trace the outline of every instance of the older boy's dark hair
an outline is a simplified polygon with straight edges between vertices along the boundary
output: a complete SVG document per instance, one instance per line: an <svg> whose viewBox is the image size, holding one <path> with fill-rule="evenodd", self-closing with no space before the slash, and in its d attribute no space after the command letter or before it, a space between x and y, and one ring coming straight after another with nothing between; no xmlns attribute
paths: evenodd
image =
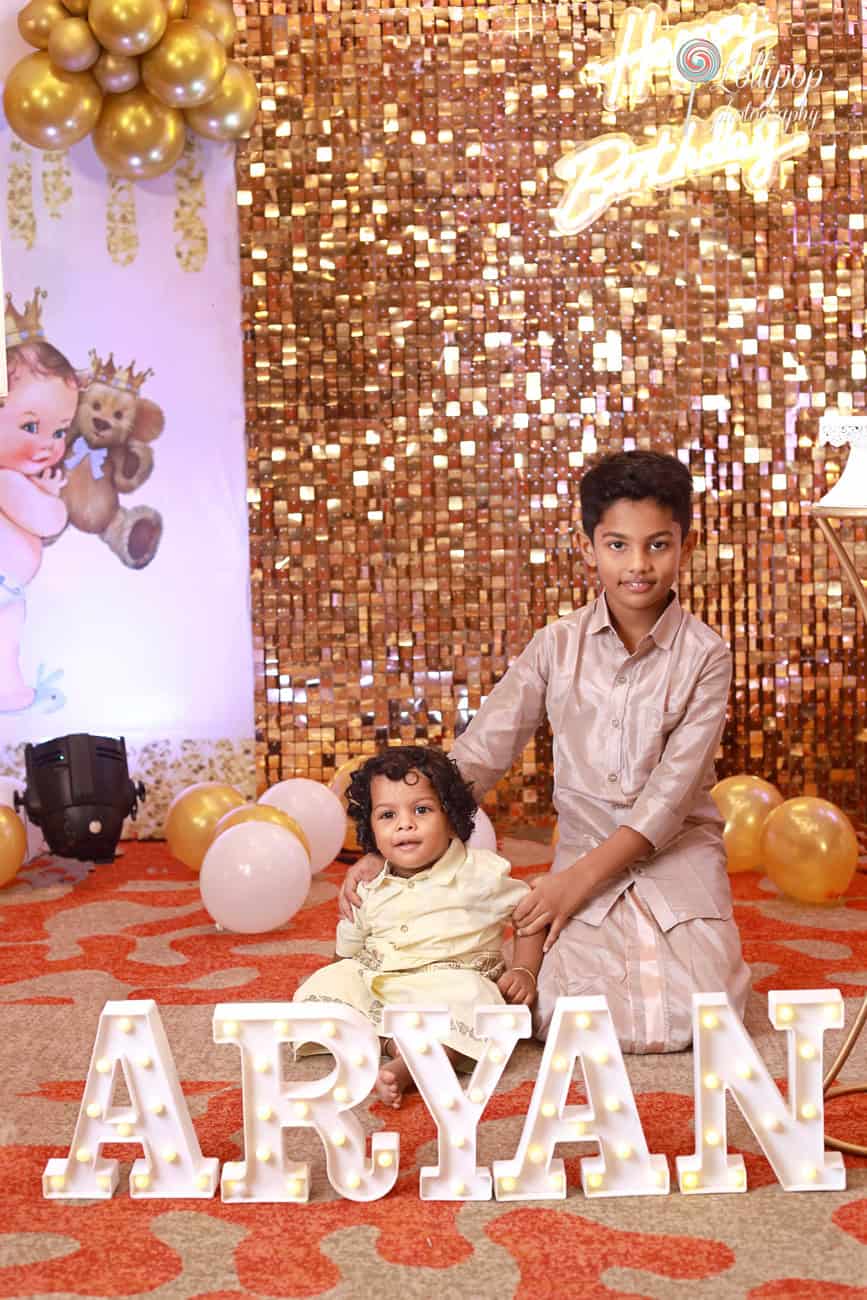
<svg viewBox="0 0 867 1300"><path fill-rule="evenodd" d="M378 852L371 824L371 787L374 777L381 776L393 781L406 781L410 773L417 772L427 777L434 788L455 835L465 843L472 833L477 807L469 783L464 780L455 763L440 750L418 746L401 746L388 749L369 759L353 773L347 792L348 811L356 823L358 841L364 852Z"/></svg>
<svg viewBox="0 0 867 1300"><path fill-rule="evenodd" d="M609 454L583 476L580 486L583 531L592 541L595 529L605 511L618 500L638 501L651 499L671 510L674 519L680 526L684 538L692 525L692 480L688 468L673 455L642 450Z"/></svg>

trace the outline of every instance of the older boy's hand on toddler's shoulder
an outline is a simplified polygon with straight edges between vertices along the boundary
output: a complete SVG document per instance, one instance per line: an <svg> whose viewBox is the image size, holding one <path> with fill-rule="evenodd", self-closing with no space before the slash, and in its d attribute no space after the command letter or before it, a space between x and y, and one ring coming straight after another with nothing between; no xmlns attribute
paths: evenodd
<svg viewBox="0 0 867 1300"><path fill-rule="evenodd" d="M521 937L534 934L548 926L549 931L544 943L543 952L549 950L563 927L582 903L587 890L570 870L554 875L549 875L538 880L516 907L513 916L517 935Z"/></svg>
<svg viewBox="0 0 867 1300"><path fill-rule="evenodd" d="M358 883L368 882L376 877L383 868L383 859L377 854L366 854L348 869L340 888L339 897L339 914L346 920L352 920L352 908L360 905L361 899L357 891Z"/></svg>
<svg viewBox="0 0 867 1300"><path fill-rule="evenodd" d="M498 981L498 988L507 1003L514 1005L532 1005L536 996L536 983L529 971L518 969L513 969L505 971Z"/></svg>

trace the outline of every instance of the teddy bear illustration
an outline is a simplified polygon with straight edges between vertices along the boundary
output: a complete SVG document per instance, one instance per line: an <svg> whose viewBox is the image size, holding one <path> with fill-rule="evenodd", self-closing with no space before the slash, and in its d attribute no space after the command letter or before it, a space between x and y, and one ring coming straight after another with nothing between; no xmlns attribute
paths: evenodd
<svg viewBox="0 0 867 1300"><path fill-rule="evenodd" d="M162 408L140 394L141 385L154 373L149 369L136 373L134 363L118 369L111 354L105 362L91 349L91 368L80 376L81 393L76 414L68 432L65 465L68 480L62 492L71 525L84 532L98 534L127 567L142 569L155 557L164 527L161 514L146 504L128 508L120 504L120 495L131 493L147 481L153 469L154 457L150 444L163 432L165 422Z"/></svg>

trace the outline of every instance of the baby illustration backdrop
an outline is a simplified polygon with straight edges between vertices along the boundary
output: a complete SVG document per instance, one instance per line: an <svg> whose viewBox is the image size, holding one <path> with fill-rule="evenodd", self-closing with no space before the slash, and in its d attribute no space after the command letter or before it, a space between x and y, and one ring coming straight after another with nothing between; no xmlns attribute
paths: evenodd
<svg viewBox="0 0 867 1300"><path fill-rule="evenodd" d="M38 288L19 312L8 294L5 315L9 393L0 403L0 714L40 707L49 712L65 703L59 684L61 670L47 676L40 667L33 682L26 679L20 660L21 641L26 615L26 591L41 568L44 547L57 540L69 525L100 537L127 567L141 570L157 553L163 529L162 515L146 504L128 508L120 504L120 496L135 491L149 478L155 461L150 444L164 431L163 411L139 392L152 371L116 366L112 355L106 363L92 350L89 370L80 371L44 337L41 312L46 293Z"/></svg>

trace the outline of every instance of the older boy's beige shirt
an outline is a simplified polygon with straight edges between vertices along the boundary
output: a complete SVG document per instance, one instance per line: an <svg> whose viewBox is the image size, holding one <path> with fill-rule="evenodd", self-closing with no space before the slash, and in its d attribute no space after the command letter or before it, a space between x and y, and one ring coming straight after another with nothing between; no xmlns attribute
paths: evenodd
<svg viewBox="0 0 867 1300"><path fill-rule="evenodd" d="M554 803L559 815L560 846L554 870L562 868L627 824L647 838L656 851L608 883L576 915L597 924L631 883L664 930L683 919L730 916L731 900L721 836L721 820L709 792L715 780L713 761L722 735L731 675L731 656L720 636L683 609L675 596L632 655L614 630L604 596L539 631L484 703L465 732L456 741L450 753L480 798L511 766L548 713L554 744Z"/></svg>

